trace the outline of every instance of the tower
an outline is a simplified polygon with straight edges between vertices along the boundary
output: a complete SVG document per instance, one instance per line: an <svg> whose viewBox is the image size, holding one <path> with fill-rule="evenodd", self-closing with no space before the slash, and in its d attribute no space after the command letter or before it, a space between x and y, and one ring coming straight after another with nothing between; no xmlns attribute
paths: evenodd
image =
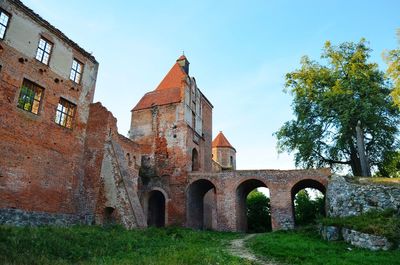
<svg viewBox="0 0 400 265"><path fill-rule="evenodd" d="M140 160L141 164L140 177L141 191L145 194L150 193L155 190L162 190L168 205L166 205L166 224L183 224L185 217L185 187L189 172L210 172L212 167L211 143L212 139L212 105L198 87L194 77L189 76L189 60L182 54L154 91L146 93L132 110L131 123L129 138L141 147L142 151Z"/></svg>
<svg viewBox="0 0 400 265"><path fill-rule="evenodd" d="M215 138L212 143L212 155L214 164L213 166L213 170L215 171L230 170L236 170L236 150L229 142L221 130L218 135Z"/></svg>

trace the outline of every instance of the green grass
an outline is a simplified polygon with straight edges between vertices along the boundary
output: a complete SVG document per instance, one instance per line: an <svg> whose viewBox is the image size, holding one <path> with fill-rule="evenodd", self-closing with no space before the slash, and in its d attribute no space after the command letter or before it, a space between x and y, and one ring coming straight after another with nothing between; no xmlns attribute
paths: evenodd
<svg viewBox="0 0 400 265"><path fill-rule="evenodd" d="M129 231L119 227L104 228L92 226L86 226L65 228L53 227L41 227L35 228L29 227L21 228L0 226L0 264L126 264L166 264L170 265L177 264L252 264L228 254L226 250L230 240L240 237L241 234L212 232L203 231L199 232L181 228L171 228L161 229L151 228L144 230L133 230Z"/></svg>
<svg viewBox="0 0 400 265"><path fill-rule="evenodd" d="M400 184L400 178L396 178L378 177L354 177L347 179L351 182L353 182L359 184L379 184L387 186L399 186Z"/></svg>
<svg viewBox="0 0 400 265"><path fill-rule="evenodd" d="M400 216L392 209L388 209L384 211L371 211L358 216L352 216L339 218L327 217L322 219L321 221L323 225L343 227L353 229L362 232L377 235L381 235L386 237L397 245L400 241Z"/></svg>
<svg viewBox="0 0 400 265"><path fill-rule="evenodd" d="M314 229L308 228L306 229L287 231L281 231L259 235L253 238L248 242L248 246L258 255L272 258L277 261L286 264L291 264L314 265L318 264L333 265L351 265L368 264L391 265L400 264L400 250L384 251L378 251L374 252L369 250L359 249L342 242L330 242L322 240Z"/></svg>

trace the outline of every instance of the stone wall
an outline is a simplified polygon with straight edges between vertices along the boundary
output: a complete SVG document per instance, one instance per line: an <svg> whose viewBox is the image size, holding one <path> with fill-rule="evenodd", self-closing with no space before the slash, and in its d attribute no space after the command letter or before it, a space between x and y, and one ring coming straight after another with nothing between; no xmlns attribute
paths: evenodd
<svg viewBox="0 0 400 265"><path fill-rule="evenodd" d="M346 228L342 228L334 226L320 226L320 233L322 238L328 241L336 241L343 240L348 243L357 247L364 248L376 251L377 250L388 250L397 247L385 237L381 236L364 233L354 230Z"/></svg>
<svg viewBox="0 0 400 265"><path fill-rule="evenodd" d="M93 216L80 216L72 214L53 213L41 212L34 212L26 211L19 209L0 209L0 224L6 225L25 226L55 225L58 226L68 226L78 224L93 224Z"/></svg>
<svg viewBox="0 0 400 265"><path fill-rule="evenodd" d="M363 184L352 182L341 176L333 176L330 182L329 181L326 197L327 216L341 217L357 215L372 210L382 210L390 208L400 211L400 186L393 185L371 184Z"/></svg>

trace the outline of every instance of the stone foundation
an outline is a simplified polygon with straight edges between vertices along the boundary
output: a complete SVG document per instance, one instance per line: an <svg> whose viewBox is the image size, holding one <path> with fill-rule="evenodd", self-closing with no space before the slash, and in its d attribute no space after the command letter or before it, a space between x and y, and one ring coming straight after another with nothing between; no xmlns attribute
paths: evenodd
<svg viewBox="0 0 400 265"><path fill-rule="evenodd" d="M380 250L388 250L393 248L394 244L387 239L386 237L364 233L354 230L346 228L342 228L334 226L320 226L320 233L323 239L329 241L337 241L342 240L352 245L360 248L364 248L375 251Z"/></svg>
<svg viewBox="0 0 400 265"><path fill-rule="evenodd" d="M33 212L25 211L18 209L0 209L0 224L4 225L25 226L37 226L48 225L65 226L69 226L79 224L92 224L94 220L93 216L81 216L70 214L55 213L37 212Z"/></svg>
<svg viewBox="0 0 400 265"><path fill-rule="evenodd" d="M342 234L344 241L353 245L361 248L365 248L376 251L377 250L387 250L391 249L393 245L392 243L388 241L388 239L382 236L373 235L359 232L354 230L343 228L342 230Z"/></svg>

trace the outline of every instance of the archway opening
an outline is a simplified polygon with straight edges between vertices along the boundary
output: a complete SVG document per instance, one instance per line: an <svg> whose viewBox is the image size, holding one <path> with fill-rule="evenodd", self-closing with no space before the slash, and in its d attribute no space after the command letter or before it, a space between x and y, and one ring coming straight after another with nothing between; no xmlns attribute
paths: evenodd
<svg viewBox="0 0 400 265"><path fill-rule="evenodd" d="M262 232L271 231L271 221L269 199L269 191L266 185L262 181L255 179L251 179L243 182L237 187L236 192L236 209L237 217L236 222L237 226L237 230L243 232Z"/></svg>
<svg viewBox="0 0 400 265"><path fill-rule="evenodd" d="M293 213L295 224L297 226L312 224L320 217L325 215L325 194L326 190L325 186L316 180L307 179L301 181L294 185L291 191L291 197L292 201Z"/></svg>
<svg viewBox="0 0 400 265"><path fill-rule="evenodd" d="M196 149L194 148L193 147L192 154L192 171L198 171L199 169L198 153Z"/></svg>
<svg viewBox="0 0 400 265"><path fill-rule="evenodd" d="M147 218L147 222L148 226L163 227L165 226L165 202L166 202L164 194L160 191L156 190L154 190L149 193L148 201Z"/></svg>
<svg viewBox="0 0 400 265"><path fill-rule="evenodd" d="M115 224L115 215L114 210L116 210L112 207L106 207L104 208L103 219L103 225L108 226L106 225L111 225Z"/></svg>
<svg viewBox="0 0 400 265"><path fill-rule="evenodd" d="M216 229L217 224L216 221L216 189L213 183L205 179L201 179L194 182L188 187L187 194L187 226L192 228L199 229Z"/></svg>

